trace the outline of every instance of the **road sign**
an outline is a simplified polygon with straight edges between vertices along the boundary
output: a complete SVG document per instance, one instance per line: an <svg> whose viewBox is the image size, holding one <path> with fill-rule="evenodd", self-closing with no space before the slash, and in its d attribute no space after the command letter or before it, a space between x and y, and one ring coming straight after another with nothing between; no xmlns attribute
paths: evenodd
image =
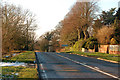
<svg viewBox="0 0 120 80"><path fill-rule="evenodd" d="M67 47L69 45L62 45L62 47Z"/></svg>

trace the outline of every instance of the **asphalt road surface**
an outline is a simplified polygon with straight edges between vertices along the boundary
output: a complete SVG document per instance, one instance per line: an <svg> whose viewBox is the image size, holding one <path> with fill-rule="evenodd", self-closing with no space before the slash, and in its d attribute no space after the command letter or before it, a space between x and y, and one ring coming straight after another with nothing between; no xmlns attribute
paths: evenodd
<svg viewBox="0 0 120 80"><path fill-rule="evenodd" d="M55 80L59 79L62 80L60 79L64 80L62 79L69 80L118 80L119 76L119 68L118 70L119 66L117 63L113 63L100 60L94 58L90 58L77 55L73 54L61 53L45 52L36 52L36 58L38 66L39 77L44 80Z"/></svg>

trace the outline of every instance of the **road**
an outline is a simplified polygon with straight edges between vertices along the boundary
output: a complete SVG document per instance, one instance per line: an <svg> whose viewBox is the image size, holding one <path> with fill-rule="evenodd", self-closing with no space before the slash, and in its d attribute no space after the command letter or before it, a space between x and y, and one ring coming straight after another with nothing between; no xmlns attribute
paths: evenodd
<svg viewBox="0 0 120 80"><path fill-rule="evenodd" d="M45 52L36 52L36 56L38 67L39 77L44 80L54 80L52 79L57 80L58 79L62 80L60 79L71 80L69 79L74 80L118 80L118 66L120 66L116 63L113 63L100 60L93 58L80 56L78 55L65 53L61 53Z"/></svg>

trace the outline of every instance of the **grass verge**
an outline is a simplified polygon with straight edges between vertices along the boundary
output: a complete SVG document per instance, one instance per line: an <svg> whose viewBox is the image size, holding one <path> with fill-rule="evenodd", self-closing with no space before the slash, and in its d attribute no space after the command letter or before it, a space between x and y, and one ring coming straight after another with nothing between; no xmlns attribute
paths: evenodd
<svg viewBox="0 0 120 80"><path fill-rule="evenodd" d="M37 71L37 69L33 68L24 67L20 66L18 67L10 66L8 67L2 67L2 77L3 79L8 78L18 78L16 79L21 78L38 78Z"/></svg>
<svg viewBox="0 0 120 80"><path fill-rule="evenodd" d="M26 66L16 66L18 67L12 66L6 66L2 67L2 78L5 79L7 78L8 79L12 78L11 80L13 80L13 78L15 79L21 79L19 80L24 79L26 80L27 79L34 79L38 78L37 72L37 68L33 67L35 68L33 68L29 66L25 67ZM23 52L18 54L12 57L8 58L2 58L2 61L5 62L17 62L15 61L19 62L22 62L30 64L32 63L33 64L35 60L35 53L32 51L25 51Z"/></svg>
<svg viewBox="0 0 120 80"><path fill-rule="evenodd" d="M26 51L24 52L19 54L13 57L7 58L3 58L2 61L5 62L14 62L18 61L19 62L32 63L35 61L35 53L32 51Z"/></svg>
<svg viewBox="0 0 120 80"><path fill-rule="evenodd" d="M70 53L82 55L90 57L99 58L110 60L120 62L120 54L110 54L97 52L87 53L83 52L71 51L70 52L66 52L66 53Z"/></svg>

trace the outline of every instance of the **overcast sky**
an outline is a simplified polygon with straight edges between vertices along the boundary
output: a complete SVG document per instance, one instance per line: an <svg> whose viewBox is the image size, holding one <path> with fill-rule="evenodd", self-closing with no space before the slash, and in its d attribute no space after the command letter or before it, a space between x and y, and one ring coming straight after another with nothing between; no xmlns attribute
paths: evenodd
<svg viewBox="0 0 120 80"><path fill-rule="evenodd" d="M77 0L2 0L5 2L10 3L21 6L24 9L29 9L32 13L36 15L37 22L38 26L38 29L36 31L36 35L39 36L46 32L52 30L50 29L54 29L54 28L58 23L59 22L63 19L64 19L64 17L69 11L73 5L76 1ZM109 10L111 8L118 7L118 1L120 1L120 0L100 0L99 3L100 8L101 6L101 10Z"/></svg>

